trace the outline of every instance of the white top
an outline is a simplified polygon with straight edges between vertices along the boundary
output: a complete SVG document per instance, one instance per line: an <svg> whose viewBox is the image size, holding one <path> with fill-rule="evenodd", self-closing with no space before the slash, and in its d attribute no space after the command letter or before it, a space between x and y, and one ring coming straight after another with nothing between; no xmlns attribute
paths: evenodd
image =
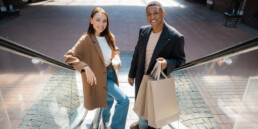
<svg viewBox="0 0 258 129"><path fill-rule="evenodd" d="M149 65L151 59L155 48L160 36L162 31L161 31L157 33L155 33L152 31L149 38L146 49L146 53L145 64L145 73L147 72Z"/></svg>
<svg viewBox="0 0 258 129"><path fill-rule="evenodd" d="M106 39L104 38L106 37L102 37L96 36L98 42L102 51L102 52L104 59L105 65L106 67L111 64L112 58L112 51L109 45L108 44Z"/></svg>

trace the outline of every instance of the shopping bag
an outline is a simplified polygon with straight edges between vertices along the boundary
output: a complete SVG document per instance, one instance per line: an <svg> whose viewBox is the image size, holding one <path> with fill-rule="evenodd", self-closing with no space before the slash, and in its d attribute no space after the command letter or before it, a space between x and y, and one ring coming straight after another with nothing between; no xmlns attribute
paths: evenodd
<svg viewBox="0 0 258 129"><path fill-rule="evenodd" d="M146 97L146 92L147 82L148 78L151 78L147 75L144 75L140 85L140 89L139 89L137 97L135 103L133 110L139 117L142 117L144 114L145 105Z"/></svg>
<svg viewBox="0 0 258 129"><path fill-rule="evenodd" d="M145 111L144 116L148 121L148 125L157 128L159 128L166 125L171 123L179 119L179 115L178 106L176 95L174 80L173 76L166 76L161 69L161 62L157 62L154 67L152 72L150 76L154 76L154 79L149 78L147 81L146 94L147 98L145 100Z"/></svg>
<svg viewBox="0 0 258 129"><path fill-rule="evenodd" d="M146 105L146 99L147 101L146 94L148 82L150 80L154 80L153 77L152 77L148 75L144 75L141 82L137 97L135 103L133 110L139 117L146 116L147 116L148 110L145 108L148 108L144 105ZM155 65L155 68L154 66L153 70L154 72L157 68L156 69L157 65Z"/></svg>

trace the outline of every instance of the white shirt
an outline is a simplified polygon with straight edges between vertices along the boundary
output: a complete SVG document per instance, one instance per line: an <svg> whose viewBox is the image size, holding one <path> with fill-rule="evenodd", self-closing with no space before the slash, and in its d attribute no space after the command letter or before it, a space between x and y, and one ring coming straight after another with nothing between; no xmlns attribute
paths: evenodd
<svg viewBox="0 0 258 129"><path fill-rule="evenodd" d="M147 72L149 65L151 59L155 48L160 36L162 31L161 31L157 33L155 33L152 31L149 38L146 49L146 53L145 64L145 73Z"/></svg>
<svg viewBox="0 0 258 129"><path fill-rule="evenodd" d="M96 36L98 42L102 51L102 52L104 59L105 65L106 67L111 64L112 58L112 51L109 45L108 44L107 39L106 41L105 37Z"/></svg>

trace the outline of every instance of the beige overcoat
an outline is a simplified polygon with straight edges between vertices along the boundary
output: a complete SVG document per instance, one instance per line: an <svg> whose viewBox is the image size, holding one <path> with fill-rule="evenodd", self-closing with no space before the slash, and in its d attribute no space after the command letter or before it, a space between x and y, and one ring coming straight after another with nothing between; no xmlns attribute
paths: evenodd
<svg viewBox="0 0 258 129"><path fill-rule="evenodd" d="M107 70L105 66L103 54L101 50L100 45L97 40L95 35L86 33L87 34L82 35L81 37L72 49L67 52L64 56L64 59L65 63L70 64L78 71L82 74L81 75L83 83L84 105L85 109L91 110L97 108L105 108L106 106L106 97L107 75ZM94 73L96 77L97 83L97 85L90 86L87 82L87 77L86 79L85 71L82 69L86 66L89 66ZM120 57L119 56L118 48L116 46L116 50L112 50L112 59L116 56ZM116 73L116 83L118 86L117 71Z"/></svg>

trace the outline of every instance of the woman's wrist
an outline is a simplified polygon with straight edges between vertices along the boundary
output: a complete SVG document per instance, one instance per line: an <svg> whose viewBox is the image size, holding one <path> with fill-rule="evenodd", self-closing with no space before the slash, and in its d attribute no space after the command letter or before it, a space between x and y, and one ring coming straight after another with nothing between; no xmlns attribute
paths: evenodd
<svg viewBox="0 0 258 129"><path fill-rule="evenodd" d="M85 70L89 67L88 66L84 66L86 67L83 67L82 71L87 71Z"/></svg>

